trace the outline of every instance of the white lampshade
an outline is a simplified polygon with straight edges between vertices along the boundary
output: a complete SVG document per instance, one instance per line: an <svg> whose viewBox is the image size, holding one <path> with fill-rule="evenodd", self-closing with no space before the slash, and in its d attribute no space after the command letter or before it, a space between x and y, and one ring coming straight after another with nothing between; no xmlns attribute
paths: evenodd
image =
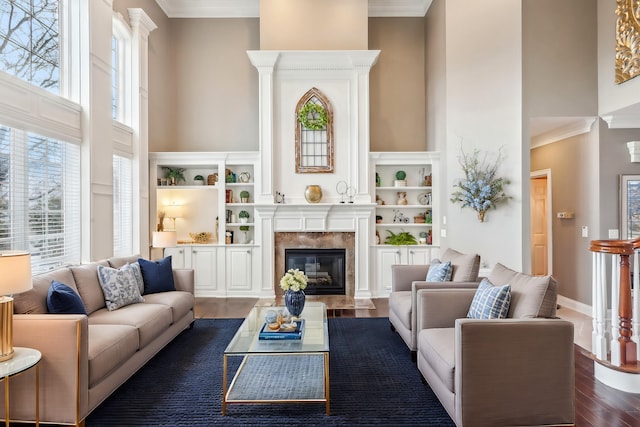
<svg viewBox="0 0 640 427"><path fill-rule="evenodd" d="M0 254L0 295L10 295L24 292L32 288L32 275L30 253L22 251L2 251Z"/></svg>
<svg viewBox="0 0 640 427"><path fill-rule="evenodd" d="M173 219L182 217L182 207L179 205L168 205L164 207L165 215L167 218L171 218Z"/></svg>
<svg viewBox="0 0 640 427"><path fill-rule="evenodd" d="M161 248L174 247L177 245L177 235L176 231L160 231L156 232L153 232L152 242L152 246L157 248Z"/></svg>

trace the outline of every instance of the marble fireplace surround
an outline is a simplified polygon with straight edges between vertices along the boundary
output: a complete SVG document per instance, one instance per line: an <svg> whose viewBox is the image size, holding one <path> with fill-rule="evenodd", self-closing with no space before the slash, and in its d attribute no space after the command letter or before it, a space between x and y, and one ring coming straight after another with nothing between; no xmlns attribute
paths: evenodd
<svg viewBox="0 0 640 427"><path fill-rule="evenodd" d="M275 265L274 290L277 297L283 296L283 292L279 285L280 278L284 275L285 265L285 249L307 249L311 248L322 249L345 249L345 295L353 297L355 289L355 233L351 232L277 232L274 237L275 261Z"/></svg>

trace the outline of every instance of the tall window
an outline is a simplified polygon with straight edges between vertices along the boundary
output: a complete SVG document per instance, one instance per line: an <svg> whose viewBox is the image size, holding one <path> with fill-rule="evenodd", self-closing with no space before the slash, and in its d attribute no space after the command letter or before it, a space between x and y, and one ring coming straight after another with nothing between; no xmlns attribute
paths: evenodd
<svg viewBox="0 0 640 427"><path fill-rule="evenodd" d="M60 90L60 79L59 14L59 0L14 0L12 1L0 1L0 69L19 78L57 94Z"/></svg>
<svg viewBox="0 0 640 427"><path fill-rule="evenodd" d="M32 266L34 273L50 270L60 266L80 262L80 146L73 144L59 141L0 125L0 250L27 250L31 252Z"/></svg>
<svg viewBox="0 0 640 427"><path fill-rule="evenodd" d="M123 256L133 254L133 207L132 184L132 171L133 167L131 158L115 155L113 157L113 204L114 256Z"/></svg>
<svg viewBox="0 0 640 427"><path fill-rule="evenodd" d="M120 16L115 16L112 21L113 34L112 39L111 71L112 73L111 85L112 89L112 119L128 126L130 124L131 80L131 33L127 25Z"/></svg>

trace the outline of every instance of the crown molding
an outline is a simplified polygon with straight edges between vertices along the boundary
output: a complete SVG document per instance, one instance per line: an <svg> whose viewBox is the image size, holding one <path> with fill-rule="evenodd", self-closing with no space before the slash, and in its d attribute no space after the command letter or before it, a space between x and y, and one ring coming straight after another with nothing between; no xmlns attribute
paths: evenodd
<svg viewBox="0 0 640 427"><path fill-rule="evenodd" d="M530 148L533 149L562 140L589 132L597 117L583 117L581 118L577 118L564 125L557 128L533 137L531 140Z"/></svg>
<svg viewBox="0 0 640 427"><path fill-rule="evenodd" d="M156 2L169 18L258 18L260 11L260 0L156 0ZM432 0L368 0L369 17L424 17L432 2Z"/></svg>

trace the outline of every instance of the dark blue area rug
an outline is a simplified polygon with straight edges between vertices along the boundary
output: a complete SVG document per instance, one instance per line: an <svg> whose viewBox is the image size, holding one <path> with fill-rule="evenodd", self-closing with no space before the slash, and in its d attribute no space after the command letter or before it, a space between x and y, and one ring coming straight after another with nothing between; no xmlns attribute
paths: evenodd
<svg viewBox="0 0 640 427"><path fill-rule="evenodd" d="M227 406L227 416L221 416L223 352L243 320L237 319L197 319L193 329L185 331L164 349L91 414L86 421L86 427L114 426L325 426L385 425L392 426L455 426L427 384L422 383L420 374L406 346L398 335L390 330L388 318L329 318L330 360L330 416L325 415L325 403L285 404L236 404ZM229 368L235 370L241 359L233 356Z"/></svg>

